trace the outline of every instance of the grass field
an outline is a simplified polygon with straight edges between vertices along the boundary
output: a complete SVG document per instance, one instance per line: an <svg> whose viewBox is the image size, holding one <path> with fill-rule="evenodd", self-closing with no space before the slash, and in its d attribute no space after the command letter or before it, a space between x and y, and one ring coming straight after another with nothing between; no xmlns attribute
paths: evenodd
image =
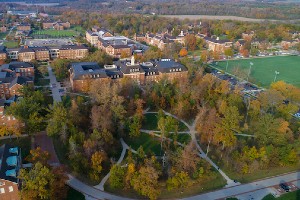
<svg viewBox="0 0 300 200"><path fill-rule="evenodd" d="M76 31L72 30L35 30L34 32L33 30L32 36L39 36L46 35L51 37L55 37L59 38L64 37L71 37L78 34Z"/></svg>
<svg viewBox="0 0 300 200"><path fill-rule="evenodd" d="M0 33L0 40L4 39L6 37L7 33Z"/></svg>
<svg viewBox="0 0 300 200"><path fill-rule="evenodd" d="M6 46L8 48L17 48L19 46L17 41L5 41L3 44L3 46Z"/></svg>
<svg viewBox="0 0 300 200"><path fill-rule="evenodd" d="M300 87L300 56L278 56L276 57L260 58L248 59L236 60L232 60L228 61L228 65L227 72L232 73L237 68L243 69L244 74L249 72L250 66L250 62L254 63L253 64L250 75L249 80L260 86L265 87L269 87L274 80L275 76L275 71L279 71L276 81L282 80L290 84ZM226 70L227 61L216 62L218 64L213 66L224 71Z"/></svg>
<svg viewBox="0 0 300 200"><path fill-rule="evenodd" d="M149 113L147 114L145 114L144 117L142 125L142 129L151 130L159 130L157 126L158 121L157 118L157 114ZM178 123L179 123L178 131L187 131L188 129L183 123L179 121Z"/></svg>
<svg viewBox="0 0 300 200"><path fill-rule="evenodd" d="M284 194L281 196L277 198L274 197L270 194L263 198L263 200L299 200L300 198L300 190L296 190L298 191L291 192L286 194Z"/></svg>
<svg viewBox="0 0 300 200"><path fill-rule="evenodd" d="M154 136L150 136L150 135L145 133L141 133L139 137L133 138L129 138L125 141L132 149L136 150L141 146L142 146L145 153L147 154L151 154L152 151L155 155L160 155L161 151L159 138L158 138Z"/></svg>

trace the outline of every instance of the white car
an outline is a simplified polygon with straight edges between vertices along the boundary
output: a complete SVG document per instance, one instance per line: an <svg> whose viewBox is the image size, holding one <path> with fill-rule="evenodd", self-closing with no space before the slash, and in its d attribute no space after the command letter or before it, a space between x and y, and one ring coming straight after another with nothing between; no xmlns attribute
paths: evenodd
<svg viewBox="0 0 300 200"><path fill-rule="evenodd" d="M300 118L300 113L297 113L293 115L296 116L294 117Z"/></svg>

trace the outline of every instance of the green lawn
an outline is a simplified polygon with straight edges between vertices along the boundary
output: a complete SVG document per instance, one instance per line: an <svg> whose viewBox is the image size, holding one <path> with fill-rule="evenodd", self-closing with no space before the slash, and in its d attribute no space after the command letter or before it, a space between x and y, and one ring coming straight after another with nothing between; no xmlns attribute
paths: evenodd
<svg viewBox="0 0 300 200"><path fill-rule="evenodd" d="M35 82L35 85L40 86L49 86L50 82L50 79L46 79L40 78L41 79L37 79Z"/></svg>
<svg viewBox="0 0 300 200"><path fill-rule="evenodd" d="M152 152L156 153L154 154L156 155L160 155L160 150L161 150L160 146L160 142L158 137L153 136L149 136L151 135L145 133L141 133L139 137L135 138L129 138L125 141L129 146L135 150L136 150L141 146L143 146L143 151L144 149L145 153L149 154Z"/></svg>
<svg viewBox="0 0 300 200"><path fill-rule="evenodd" d="M6 46L8 48L17 48L19 46L17 41L5 41L3 44L3 46Z"/></svg>
<svg viewBox="0 0 300 200"><path fill-rule="evenodd" d="M26 156L27 157L30 153L31 145L31 138L29 137L21 137L23 138L18 138L10 139L0 140L0 146L4 144L10 144L14 146L16 146L20 148L21 148L22 159L24 160Z"/></svg>
<svg viewBox="0 0 300 200"><path fill-rule="evenodd" d="M177 141L183 144L188 144L190 142L191 138L189 134L178 134L178 136Z"/></svg>
<svg viewBox="0 0 300 200"><path fill-rule="evenodd" d="M157 118L157 114L149 113L144 115L144 119L142 125L142 129L149 130L158 130L157 124L158 122ZM177 131L186 131L189 129L181 122L179 122L179 130Z"/></svg>
<svg viewBox="0 0 300 200"><path fill-rule="evenodd" d="M215 172L214 174L210 176L209 180L203 180L200 182L192 185L185 188L175 189L177 190L168 191L165 186L161 193L160 198L165 199L176 199L194 195L210 191L223 188L226 184L226 182L225 180L219 173Z"/></svg>
<svg viewBox="0 0 300 200"><path fill-rule="evenodd" d="M298 191L291 192L284 194L277 198L276 198L270 194L263 198L263 200L299 200L300 198L300 190L296 190Z"/></svg>
<svg viewBox="0 0 300 200"><path fill-rule="evenodd" d="M294 166L278 167L262 170L256 170L255 172L248 174L243 174L238 172L234 172L231 170L225 167L221 167L221 168L229 177L242 183L245 183L252 182L252 181L264 178L279 175L285 173L291 172L292 171L296 171L300 169L300 163L297 164L299 165Z"/></svg>
<svg viewBox="0 0 300 200"><path fill-rule="evenodd" d="M34 30L32 34L33 36L46 35L52 37L71 37L75 35L79 35L78 34L75 30Z"/></svg>
<svg viewBox="0 0 300 200"><path fill-rule="evenodd" d="M300 80L299 76L300 72L300 56L275 56L277 57L257 58L252 59L232 60L228 61L228 65L227 72L232 73L236 67L241 68L243 71L248 73L250 68L250 62L254 63L253 64L250 76L250 80L252 79L257 85L265 87L269 87L274 80L276 70L280 73L277 76L277 81L282 80L290 84L300 87ZM221 61L216 65L213 66L224 71L226 70L227 61Z"/></svg>
<svg viewBox="0 0 300 200"><path fill-rule="evenodd" d="M4 39L6 37L7 33L0 33L0 40Z"/></svg>

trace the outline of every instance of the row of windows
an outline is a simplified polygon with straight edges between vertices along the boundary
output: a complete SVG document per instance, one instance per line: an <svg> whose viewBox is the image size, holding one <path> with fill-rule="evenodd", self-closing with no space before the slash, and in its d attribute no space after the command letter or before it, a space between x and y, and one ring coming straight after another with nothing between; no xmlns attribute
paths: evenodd
<svg viewBox="0 0 300 200"><path fill-rule="evenodd" d="M181 71L183 70L181 68L177 68L175 69L171 69L168 71L172 72L176 72Z"/></svg>

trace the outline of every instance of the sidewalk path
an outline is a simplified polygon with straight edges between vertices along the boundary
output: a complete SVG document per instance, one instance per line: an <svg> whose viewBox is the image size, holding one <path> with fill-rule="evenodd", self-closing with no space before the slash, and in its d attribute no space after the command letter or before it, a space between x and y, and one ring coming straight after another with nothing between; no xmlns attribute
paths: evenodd
<svg viewBox="0 0 300 200"><path fill-rule="evenodd" d="M275 185L278 185L283 182L293 182L297 183L298 180L300 180L300 172L293 172L295 173L291 173L266 179L261 180L250 183L223 189L211 192L205 194L197 195L192 197L184 198L185 200L189 200L210 199L223 199L232 196L236 196L247 193L251 194L258 191L258 190L267 189Z"/></svg>
<svg viewBox="0 0 300 200"><path fill-rule="evenodd" d="M126 150L130 148L128 146L124 141L122 137L120 140L120 141L122 145L122 150L121 155L119 159L116 164L119 165L123 160L126 153ZM93 187L95 187L95 188L100 190L103 191L104 191L104 186L106 182L110 176L110 172L101 180L100 184L99 184Z"/></svg>
<svg viewBox="0 0 300 200"><path fill-rule="evenodd" d="M104 200L104 199L111 200L131 200L128 198L122 197L111 194L97 189L84 183L72 176L73 175L68 174L69 179L67 182L68 185L74 189L80 192L86 196L88 196L95 199Z"/></svg>
<svg viewBox="0 0 300 200"><path fill-rule="evenodd" d="M48 66L48 70L50 82L50 86L52 93L53 101L56 102L60 102L62 101L61 96L59 92L59 90L61 87L59 82L57 82L56 77L53 72L52 69L52 68L49 64ZM54 85L53 84L57 86L53 87L52 86Z"/></svg>
<svg viewBox="0 0 300 200"><path fill-rule="evenodd" d="M196 133L197 133L196 129L196 125L197 117L194 121L192 125L189 125L188 123L174 115L163 110L164 114L172 117L178 120L187 126L189 130L189 134L191 135L192 140L195 144L197 149L198 149L199 153L198 155L202 158L204 159L212 165L223 177L227 182L227 183L226 187L230 187L233 186L238 185L241 183L236 183L231 179L215 164L204 152L198 143L196 139ZM144 112L146 113L150 113L155 114L159 112Z"/></svg>

